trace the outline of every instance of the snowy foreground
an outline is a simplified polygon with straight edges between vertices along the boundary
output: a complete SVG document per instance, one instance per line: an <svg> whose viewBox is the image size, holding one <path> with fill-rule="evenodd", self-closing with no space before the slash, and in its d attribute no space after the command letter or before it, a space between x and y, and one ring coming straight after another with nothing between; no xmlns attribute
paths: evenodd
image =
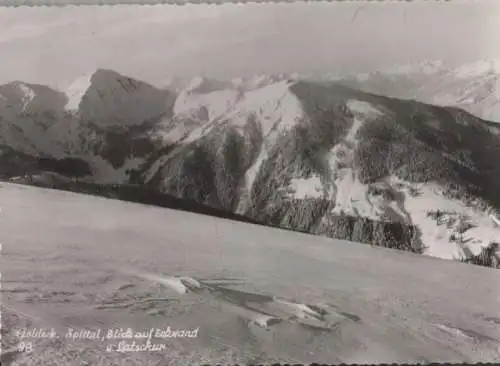
<svg viewBox="0 0 500 366"><path fill-rule="evenodd" d="M0 189L0 231L3 245L0 266L2 277L2 331L3 365L181 365L211 363L339 363L500 361L500 272L492 269L358 244L235 222L183 212L46 189L2 183Z"/></svg>

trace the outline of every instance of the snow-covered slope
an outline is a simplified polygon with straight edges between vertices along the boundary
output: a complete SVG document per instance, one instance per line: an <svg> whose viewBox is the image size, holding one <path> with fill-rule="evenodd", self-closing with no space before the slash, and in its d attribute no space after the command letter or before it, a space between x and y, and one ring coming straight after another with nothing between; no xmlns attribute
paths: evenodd
<svg viewBox="0 0 500 366"><path fill-rule="evenodd" d="M447 259L460 259L467 258L471 254L478 255L482 248L493 242L497 242L500 238L500 227L495 226L488 211L475 208L467 205L459 200L444 197L441 187L431 184L412 185L394 178L392 181L394 185L402 188L401 192L406 192L405 199L402 207L411 222L419 226L422 234L422 240L428 247L424 254ZM442 214L437 218L430 213L438 211ZM409 194L409 189L414 189L414 195Z"/></svg>
<svg viewBox="0 0 500 366"><path fill-rule="evenodd" d="M0 190L2 217L0 221L3 243L0 265L2 269L2 342L3 362L12 364L101 364L112 365L135 364L174 365L280 363L371 363L496 362L500 357L499 307L498 286L500 274L490 269L357 244L246 224L183 212L52 190L2 183ZM53 330L60 338L20 338L22 328ZM132 337L146 331L146 338L106 338L108 329L130 328ZM150 344L158 351L132 352L134 345L145 345L151 328ZM32 343L33 353L14 352L22 341ZM82 331L95 332L101 328L99 339L81 339Z"/></svg>
<svg viewBox="0 0 500 366"><path fill-rule="evenodd" d="M68 101L65 107L71 111L77 111L84 96L86 94L92 83L92 74L87 74L89 75L84 75L80 77L73 81L67 89L66 94L68 97Z"/></svg>
<svg viewBox="0 0 500 366"><path fill-rule="evenodd" d="M212 109L208 114L207 122L194 131L186 138L187 142L196 140L209 133L220 125L229 125L242 131L247 124L258 120L258 128L266 139L271 143L275 142L277 136L281 135L303 118L303 114L300 103L289 89L290 83L284 81L265 86L261 88L242 94L234 91L218 92L197 96L197 101L202 101Z"/></svg>

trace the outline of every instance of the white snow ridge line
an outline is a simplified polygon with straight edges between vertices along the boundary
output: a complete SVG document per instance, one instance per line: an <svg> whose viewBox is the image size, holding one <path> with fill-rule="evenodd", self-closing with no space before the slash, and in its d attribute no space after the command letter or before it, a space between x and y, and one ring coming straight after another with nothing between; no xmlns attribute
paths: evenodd
<svg viewBox="0 0 500 366"><path fill-rule="evenodd" d="M139 278L163 285L171 289L180 294L185 294L188 292L188 288L185 285L180 277L166 276L162 276L151 274L132 271L126 271L128 274L133 275ZM189 284L193 283L197 283L197 281L193 280L188 282Z"/></svg>
<svg viewBox="0 0 500 366"><path fill-rule="evenodd" d="M459 329L445 325L441 324L434 324L437 328L445 332L455 336L467 338L469 339L472 338Z"/></svg>

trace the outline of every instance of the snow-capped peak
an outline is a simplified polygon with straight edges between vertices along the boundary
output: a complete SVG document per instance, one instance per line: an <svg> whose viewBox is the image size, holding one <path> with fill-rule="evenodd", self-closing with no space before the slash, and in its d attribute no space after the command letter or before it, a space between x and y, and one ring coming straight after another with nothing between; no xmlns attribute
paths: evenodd
<svg viewBox="0 0 500 366"><path fill-rule="evenodd" d="M396 75L401 74L433 74L441 71L447 68L443 61L433 61L427 60L422 62L416 63L409 63L401 65L393 65L389 67L377 71L385 74L392 74Z"/></svg>
<svg viewBox="0 0 500 366"><path fill-rule="evenodd" d="M233 86L247 91L252 90L259 89L269 85L274 84L286 80L295 80L300 78L300 75L297 73L290 74L281 73L277 74L256 74L252 76L245 78L232 78L231 82Z"/></svg>
<svg viewBox="0 0 500 366"><path fill-rule="evenodd" d="M285 75L283 74L274 75L264 74L258 74L260 75L255 75L249 82L249 86L253 88L261 88L266 86L272 84L282 81L285 77Z"/></svg>
<svg viewBox="0 0 500 366"><path fill-rule="evenodd" d="M66 110L74 110L78 109L80 103L83 97L87 91L91 84L92 72L76 79L66 90L66 94L68 98L68 102L66 105Z"/></svg>
<svg viewBox="0 0 500 366"><path fill-rule="evenodd" d="M500 73L500 60L492 59L483 59L456 67L447 64L442 61L426 61L418 63L411 63L400 65L394 65L377 71L384 74L391 74L395 75L402 74L425 74L430 75L445 71L452 74L454 77L461 78L475 77L487 74L493 73L497 74Z"/></svg>

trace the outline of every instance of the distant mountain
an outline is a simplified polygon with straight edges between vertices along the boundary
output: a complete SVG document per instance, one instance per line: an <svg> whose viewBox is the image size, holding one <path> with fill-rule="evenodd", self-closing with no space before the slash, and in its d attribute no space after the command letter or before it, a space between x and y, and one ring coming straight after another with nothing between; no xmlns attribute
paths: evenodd
<svg viewBox="0 0 500 366"><path fill-rule="evenodd" d="M482 60L477 62L457 67L451 67L439 62L428 62L400 67L376 72L351 76L342 80L343 84L368 92L406 99L413 99L423 102L444 106L452 106L459 107L479 117L500 123L500 60Z"/></svg>
<svg viewBox="0 0 500 366"><path fill-rule="evenodd" d="M165 119L171 119L175 93L158 89L150 85L121 75L113 71L100 69L88 76L79 79L69 87L66 93L56 92L47 87L35 86L19 83L8 84L0 87L0 101L4 102L0 107L1 126L0 143L20 153L37 157L62 159L69 158L79 159L87 164L92 173L92 179L101 182L125 182L128 178L127 169L133 169L148 152L163 148L157 136L148 136L149 130Z"/></svg>
<svg viewBox="0 0 500 366"><path fill-rule="evenodd" d="M53 186L68 186L68 180L88 184L135 184L151 192L184 199L219 210L241 215L252 221L304 232L412 251L449 259L471 257L500 239L500 229L490 217L500 206L500 125L480 119L456 107L439 107L419 102L382 96L346 86L349 82L305 81L296 76L281 75L220 82L197 77L174 92L158 88L107 70L99 70L88 77L77 80L64 95L52 91L59 103L47 102L46 108L50 109L50 124L35 136L18 133L17 140L2 134L4 150L2 157L4 179L27 180L36 177ZM9 123L38 126L38 114L24 119L25 97L10 97L16 108ZM368 89L375 83L368 78ZM4 105L0 115L8 114Z"/></svg>
<svg viewBox="0 0 500 366"><path fill-rule="evenodd" d="M142 125L146 122L159 117L170 116L173 100L173 96L170 92L158 89L148 84L121 75L113 71L100 69L92 75L78 105L78 114L83 122L91 124L100 129L111 127L128 130L133 127Z"/></svg>

